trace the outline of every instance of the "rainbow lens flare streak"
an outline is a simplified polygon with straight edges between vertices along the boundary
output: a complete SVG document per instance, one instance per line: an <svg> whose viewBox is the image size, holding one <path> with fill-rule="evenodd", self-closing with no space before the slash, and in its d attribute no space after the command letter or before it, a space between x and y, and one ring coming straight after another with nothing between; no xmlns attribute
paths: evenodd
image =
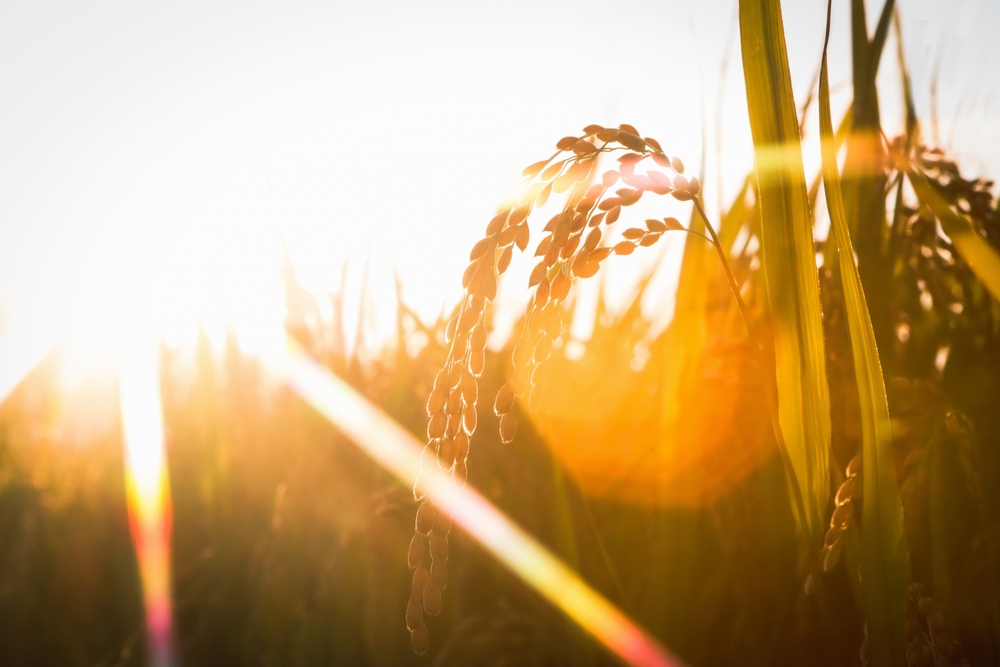
<svg viewBox="0 0 1000 667"><path fill-rule="evenodd" d="M130 345L121 355L119 370L119 387L126 456L126 489L130 523L141 575L149 648L150 664L154 667L172 667L175 663L172 638L172 619L170 581L170 550L171 510L164 447L157 349L155 345Z"/></svg>
<svg viewBox="0 0 1000 667"><path fill-rule="evenodd" d="M640 667L681 667L683 663L596 591L533 538L518 527L471 487L458 489L450 476L429 460L421 467L423 443L308 355L297 343L289 338L285 371L289 386L381 465L408 485L419 476L418 490L428 495L438 507L450 512L457 523L501 562L559 608L628 664Z"/></svg>
<svg viewBox="0 0 1000 667"><path fill-rule="evenodd" d="M313 359L297 344L289 338L283 370L289 386L377 461L408 486L419 475L418 489L453 516L455 521L499 560L628 664L638 667L683 667L684 664L535 540L509 520L471 487L458 489L449 475L432 464L422 470L421 459L424 444ZM155 345L144 346L135 344L122 351L119 370L120 397L126 453L126 486L131 527L140 566L152 666L171 667L177 663L174 656L170 580L170 551L171 510L164 448L157 351ZM54 346L56 339L39 340L13 327L0 340L0 402Z"/></svg>

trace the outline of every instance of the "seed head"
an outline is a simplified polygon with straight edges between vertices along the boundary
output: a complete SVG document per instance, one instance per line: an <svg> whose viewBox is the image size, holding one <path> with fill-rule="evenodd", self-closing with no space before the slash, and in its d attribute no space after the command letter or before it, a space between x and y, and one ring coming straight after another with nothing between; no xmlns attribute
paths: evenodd
<svg viewBox="0 0 1000 667"><path fill-rule="evenodd" d="M564 273L559 273L552 282L551 294L551 298L557 301L564 300L568 294L571 285L571 281L568 275Z"/></svg>
<svg viewBox="0 0 1000 667"><path fill-rule="evenodd" d="M499 417L507 413L511 410L515 398L513 392L508 384L501 387L497 394L494 406L494 412Z"/></svg>
<svg viewBox="0 0 1000 667"><path fill-rule="evenodd" d="M429 644L428 632L425 624L421 622L418 627L411 630L411 646L415 654L420 655L424 654L428 650Z"/></svg>
<svg viewBox="0 0 1000 667"><path fill-rule="evenodd" d="M434 585L443 590L446 589L448 581L448 563L447 559L440 559L432 562L430 572L430 580Z"/></svg>
<svg viewBox="0 0 1000 667"><path fill-rule="evenodd" d="M423 609L429 616L435 616L440 615L442 598L441 589L437 587L433 581L429 581L424 589L423 600Z"/></svg>
<svg viewBox="0 0 1000 667"><path fill-rule="evenodd" d="M429 500L425 499L418 508L416 516L415 527L416 532L422 535L428 535L433 527L435 514L435 509L433 505Z"/></svg>
<svg viewBox="0 0 1000 667"><path fill-rule="evenodd" d="M429 541L432 564L437 561L442 560L447 560L448 556L448 542L447 537L436 532L431 532Z"/></svg>
<svg viewBox="0 0 1000 667"><path fill-rule="evenodd" d="M438 412L433 415L428 423L427 433L428 439L433 440L439 439L444 435L447 422L447 418L444 412Z"/></svg>
<svg viewBox="0 0 1000 667"><path fill-rule="evenodd" d="M517 426L517 419L515 413L511 410L502 415L500 422L500 433L501 439L504 444L508 444L513 441L516 434Z"/></svg>
<svg viewBox="0 0 1000 667"><path fill-rule="evenodd" d="M485 351L481 349L473 349L470 354L469 369L472 374L478 377L482 374L485 366Z"/></svg>
<svg viewBox="0 0 1000 667"><path fill-rule="evenodd" d="M435 522L433 528L434 533L447 537L450 532L452 524L452 518L445 512L438 511L435 516Z"/></svg>
<svg viewBox="0 0 1000 667"><path fill-rule="evenodd" d="M468 456L470 444L470 439L468 434L463 431L461 431L455 434L456 452L456 460L464 462Z"/></svg>
<svg viewBox="0 0 1000 667"><path fill-rule="evenodd" d="M855 487L855 478L848 478L838 489L835 500L835 504L839 506L851 501Z"/></svg>
<svg viewBox="0 0 1000 667"><path fill-rule="evenodd" d="M546 205L552 193L566 193L562 211L549 219L533 252L537 262L528 279L534 293L523 330L515 340L511 377L498 392L492 409L499 418L500 441L510 444L518 428L513 399L523 395L532 409L540 408L553 348L564 334L559 304L568 298L574 278L586 279L598 274L601 263L613 254L630 255L639 247L654 245L666 231L684 229L675 218L647 219L645 229L630 228L620 240L607 241L609 232L601 229L601 224L612 225L619 220L623 209L635 204L647 193L669 195L686 202L699 194L701 187L697 179L685 179L681 160L667 157L657 139L642 136L634 126L625 123L615 129L589 124L580 136L565 136L555 144L560 154L531 164L523 170L524 184L513 205L500 210L487 224L484 236L473 247L462 280L466 298L446 328L446 340L450 345L444 368L437 376L426 405L428 446L442 469L450 472L457 487L466 484L470 437L477 427L478 378L484 370L487 337L486 302L496 299L499 277L510 267L515 250L526 252L530 241L529 220L534 209ZM419 617L408 611L407 622L415 652L427 651L427 629L421 613L438 614L441 604L441 591L447 582L448 534L452 521L425 499L418 509L407 562L414 571L414 598L423 606ZM824 568L835 566L842 547L841 533L852 512L850 486L845 484L841 489L824 550ZM595 182L594 173L604 153L618 151L617 168L605 170ZM431 570L424 569L425 539L430 541ZM655 164L674 176L649 167Z"/></svg>
<svg viewBox="0 0 1000 667"><path fill-rule="evenodd" d="M411 598L419 602L424 588L431 577L431 575L425 567L421 566L414 570L411 589Z"/></svg>
<svg viewBox="0 0 1000 667"><path fill-rule="evenodd" d="M421 605L420 600L411 596L407 604L406 611L406 622L407 628L411 631L423 623Z"/></svg>
<svg viewBox="0 0 1000 667"><path fill-rule="evenodd" d="M459 488L464 488L467 479L468 471L466 459L458 459L456 462L453 474L455 485Z"/></svg>
<svg viewBox="0 0 1000 667"><path fill-rule="evenodd" d="M418 532L413 535L409 546L407 559L409 567L412 569L418 567L423 560L424 550L424 537Z"/></svg>
<svg viewBox="0 0 1000 667"><path fill-rule="evenodd" d="M832 546L824 547L823 566L824 572L831 572L836 566L839 561L842 552L843 540L837 540Z"/></svg>
<svg viewBox="0 0 1000 667"><path fill-rule="evenodd" d="M843 530L847 528L851 516L853 512L853 503L849 502L846 502L835 509L831 519L831 526L840 526Z"/></svg>
<svg viewBox="0 0 1000 667"><path fill-rule="evenodd" d="M862 460L861 455L859 452L849 463L846 469L846 474L849 478L857 476L861 472L862 466Z"/></svg>
<svg viewBox="0 0 1000 667"><path fill-rule="evenodd" d="M470 434L474 433L477 425L477 412L475 404L466 404L463 411L463 427L466 432Z"/></svg>

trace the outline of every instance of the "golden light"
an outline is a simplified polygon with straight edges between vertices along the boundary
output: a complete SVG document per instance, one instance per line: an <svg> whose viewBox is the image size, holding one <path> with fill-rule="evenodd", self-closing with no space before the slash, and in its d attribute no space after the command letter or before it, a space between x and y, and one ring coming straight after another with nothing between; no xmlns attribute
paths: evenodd
<svg viewBox="0 0 1000 667"><path fill-rule="evenodd" d="M596 591L538 542L514 524L470 486L459 490L451 476L433 467L421 468L422 443L304 352L293 339L289 339L279 369L291 388L317 409L369 455L406 485L419 477L419 488L494 556L628 664L638 667L680 667L683 663ZM126 487L131 528L140 568L151 660L154 667L170 667L175 663L173 637L170 567L171 509L159 385L158 337L139 327L131 327L120 340L118 354L119 391L126 456ZM23 343L9 338L9 331L0 344L0 351L23 349ZM43 357L49 351L35 347L36 356Z"/></svg>
<svg viewBox="0 0 1000 667"><path fill-rule="evenodd" d="M172 638L172 616L170 566L171 505L164 447L164 438L159 381L159 349L155 338L138 336L125 342L120 350L119 373L119 389L126 455L126 487L130 522L141 574L147 631L150 647L150 661L153 667L171 667L174 663L174 650Z"/></svg>
<svg viewBox="0 0 1000 667"><path fill-rule="evenodd" d="M521 529L470 486L459 489L452 476L434 465L421 465L423 444L348 385L309 357L295 341L289 338L284 373L289 386L372 458L406 485L419 478L418 491L427 495L441 511L447 511L459 525L494 557L571 618L624 662L635 667L680 667L684 663L594 589L536 540Z"/></svg>

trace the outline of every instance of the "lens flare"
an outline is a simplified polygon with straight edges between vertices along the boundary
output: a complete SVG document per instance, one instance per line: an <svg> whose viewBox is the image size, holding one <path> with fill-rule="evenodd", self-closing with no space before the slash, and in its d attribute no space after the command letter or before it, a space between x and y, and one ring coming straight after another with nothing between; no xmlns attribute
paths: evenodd
<svg viewBox="0 0 1000 667"><path fill-rule="evenodd" d="M129 344L122 350L119 369L119 387L126 456L126 486L129 517L141 574L151 664L155 667L171 667L175 664L172 639L172 618L170 588L170 551L171 509L164 449L157 349L155 345Z"/></svg>
<svg viewBox="0 0 1000 667"><path fill-rule="evenodd" d="M408 485L419 475L419 490L426 493L438 507L452 514L455 521L502 563L570 617L629 665L648 667L676 667L684 664L591 587L543 546L513 523L471 487L458 490L451 477L432 464L421 469L422 444L411 434L309 356L293 339L288 340L285 373L290 387L336 426L377 462Z"/></svg>
<svg viewBox="0 0 1000 667"><path fill-rule="evenodd" d="M502 563L580 625L626 663L638 667L681 667L685 664L585 582L579 576L470 487L458 489L450 476L433 466L421 470L421 442L313 359L293 339L288 339L284 364L276 364L291 388L341 430L375 460L407 485L419 476L419 488ZM126 485L130 522L141 573L151 662L154 667L172 667L176 664L173 639L170 570L171 505L164 447L157 346L136 342L153 338L137 336L121 346L119 366L119 387L126 456ZM0 375L7 394L56 343L25 345L30 339L12 328L0 341ZM33 350L30 358L18 353Z"/></svg>

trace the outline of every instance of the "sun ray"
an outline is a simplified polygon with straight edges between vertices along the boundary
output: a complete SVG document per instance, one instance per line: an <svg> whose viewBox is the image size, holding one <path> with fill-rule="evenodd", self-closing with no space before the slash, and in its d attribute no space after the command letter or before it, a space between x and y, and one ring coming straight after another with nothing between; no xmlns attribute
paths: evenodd
<svg viewBox="0 0 1000 667"><path fill-rule="evenodd" d="M150 654L150 664L154 667L170 667L175 664L172 637L172 620L170 574L171 505L163 439L163 427L157 351L155 345L145 345L133 340L122 349L119 370L119 386L126 455L126 485L129 516L141 576Z"/></svg>
<svg viewBox="0 0 1000 667"><path fill-rule="evenodd" d="M457 488L452 478L431 463L421 470L421 453L423 446L414 436L308 355L292 338L288 339L285 373L289 386L375 460L407 486L419 475L419 491L427 493L437 507L452 514L455 521L496 558L629 665L648 667L678 667L685 664L584 581L554 555L521 529L471 487Z"/></svg>

